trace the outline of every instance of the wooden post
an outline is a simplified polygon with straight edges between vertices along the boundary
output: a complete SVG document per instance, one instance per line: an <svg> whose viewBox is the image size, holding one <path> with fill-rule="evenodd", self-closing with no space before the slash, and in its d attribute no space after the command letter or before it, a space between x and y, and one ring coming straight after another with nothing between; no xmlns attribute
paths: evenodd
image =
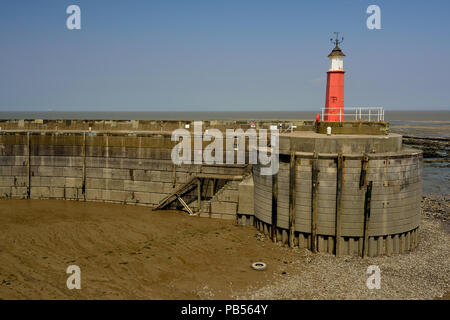
<svg viewBox="0 0 450 320"><path fill-rule="evenodd" d="M211 180L210 178L203 178L202 183L202 187L204 184L205 188L202 188L203 193L204 193L206 198L209 197L209 187ZM214 191L213 194L210 196L213 197L214 195Z"/></svg>
<svg viewBox="0 0 450 320"><path fill-rule="evenodd" d="M272 175L272 222L271 235L272 241L276 242L277 241L276 237L277 221L277 210L278 190L278 173Z"/></svg>
<svg viewBox="0 0 450 320"><path fill-rule="evenodd" d="M214 179L213 186L213 196L215 195L217 191L217 187L218 179Z"/></svg>
<svg viewBox="0 0 450 320"><path fill-rule="evenodd" d="M82 150L83 156L83 160L82 177L82 192L84 201L86 201L86 152L86 134L84 131L83 136L83 152Z"/></svg>
<svg viewBox="0 0 450 320"><path fill-rule="evenodd" d="M370 210L372 187L372 181L371 181L367 184L366 195L365 193L364 214L364 225L363 246L363 258L367 256L369 243L368 238L369 240L369 234L368 234L370 218Z"/></svg>
<svg viewBox="0 0 450 320"><path fill-rule="evenodd" d="M337 160L337 167L336 202L336 226L335 235L336 243L335 248L336 252L336 256L340 256L341 238L341 225L342 211L341 204L342 196L343 174L343 166L344 162L342 153L339 153Z"/></svg>
<svg viewBox="0 0 450 320"><path fill-rule="evenodd" d="M27 199L30 199L31 193L31 147L30 132L27 132Z"/></svg>
<svg viewBox="0 0 450 320"><path fill-rule="evenodd" d="M368 156L365 154L363 157L361 165L360 183L359 185L360 189L364 186L368 185L367 184L367 171L368 161Z"/></svg>
<svg viewBox="0 0 450 320"><path fill-rule="evenodd" d="M200 211L201 207L201 198L202 186L201 179L200 177L197 181L197 195L198 207L198 211Z"/></svg>
<svg viewBox="0 0 450 320"><path fill-rule="evenodd" d="M318 192L318 175L319 171L318 166L318 155L315 151L313 158L312 165L312 179L311 204L312 215L311 216L311 249L313 253L317 252L317 216L318 198L317 194Z"/></svg>
<svg viewBox="0 0 450 320"><path fill-rule="evenodd" d="M296 186L296 159L295 152L291 152L290 159L290 168L289 191L289 246L294 248L295 230L295 208Z"/></svg>

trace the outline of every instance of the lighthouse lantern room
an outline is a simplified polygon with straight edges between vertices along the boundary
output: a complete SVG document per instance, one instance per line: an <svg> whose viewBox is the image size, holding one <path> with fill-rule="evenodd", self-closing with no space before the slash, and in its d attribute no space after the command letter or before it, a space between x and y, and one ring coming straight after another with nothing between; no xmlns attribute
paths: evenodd
<svg viewBox="0 0 450 320"><path fill-rule="evenodd" d="M344 76L345 72L343 69L343 58L345 55L342 51L339 46L343 41L343 38L339 39L339 33L335 32L336 36L336 39L329 39L336 45L332 51L328 56L330 60L330 68L327 74L326 100L325 103L325 111L323 119L325 121L344 121Z"/></svg>

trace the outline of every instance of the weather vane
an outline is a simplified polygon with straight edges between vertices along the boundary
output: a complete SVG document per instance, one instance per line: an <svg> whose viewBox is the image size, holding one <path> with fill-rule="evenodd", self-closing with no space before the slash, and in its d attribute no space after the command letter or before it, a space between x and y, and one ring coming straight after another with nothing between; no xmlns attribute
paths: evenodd
<svg viewBox="0 0 450 320"><path fill-rule="evenodd" d="M339 41L339 32L334 32L332 33L336 35L336 39L331 38L330 41L336 45L337 46L342 43L344 39L343 36Z"/></svg>

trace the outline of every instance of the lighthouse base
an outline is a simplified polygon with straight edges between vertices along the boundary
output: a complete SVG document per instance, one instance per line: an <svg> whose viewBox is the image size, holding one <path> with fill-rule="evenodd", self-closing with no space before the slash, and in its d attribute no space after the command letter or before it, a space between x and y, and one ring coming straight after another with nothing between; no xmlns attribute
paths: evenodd
<svg viewBox="0 0 450 320"><path fill-rule="evenodd" d="M389 132L389 122L378 122L358 121L354 121L342 122L336 121L338 122L318 122L315 129L316 133L327 134L327 127L331 127L332 134L346 134L355 135L359 134L376 135L387 135Z"/></svg>
<svg viewBox="0 0 450 320"><path fill-rule="evenodd" d="M253 165L254 199L254 220L257 228L270 235L273 240L319 252L331 253L337 255L376 256L407 252L414 249L418 242L417 231L420 224L420 205L422 197L421 181L422 171L422 151L407 148L402 145L402 136L397 134L379 135L327 135L308 132L280 133L279 170L275 176L266 176L261 174L261 165ZM277 201L271 201L274 197Z"/></svg>

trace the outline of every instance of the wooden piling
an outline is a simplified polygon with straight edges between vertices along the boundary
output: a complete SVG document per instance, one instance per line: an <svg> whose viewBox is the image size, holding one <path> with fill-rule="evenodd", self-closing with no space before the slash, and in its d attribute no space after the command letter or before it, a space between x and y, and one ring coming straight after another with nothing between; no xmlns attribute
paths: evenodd
<svg viewBox="0 0 450 320"><path fill-rule="evenodd" d="M272 175L272 217L271 221L272 225L271 234L271 239L275 242L277 241L276 237L277 221L277 215L278 195L278 173Z"/></svg>
<svg viewBox="0 0 450 320"><path fill-rule="evenodd" d="M217 191L217 187L218 179L214 179L213 182L213 195L215 195Z"/></svg>
<svg viewBox="0 0 450 320"><path fill-rule="evenodd" d="M372 192L372 181L369 181L367 185L365 197L364 210L364 234L363 239L364 237L363 248L363 257L366 257L368 253L369 241L369 236L368 229L369 231L370 213L371 194Z"/></svg>
<svg viewBox="0 0 450 320"><path fill-rule="evenodd" d="M312 161L312 177L311 182L312 180L311 205L311 212L312 210L311 219L311 249L313 253L317 252L317 218L318 196L318 175L319 171L318 166L318 154L314 152L314 158Z"/></svg>
<svg viewBox="0 0 450 320"><path fill-rule="evenodd" d="M328 253L333 254L335 251L335 244L334 240L332 236L328 236L328 242L327 246L328 250Z"/></svg>
<svg viewBox="0 0 450 320"><path fill-rule="evenodd" d="M405 251L407 251L411 250L410 232L407 232L405 235Z"/></svg>
<svg viewBox="0 0 450 320"><path fill-rule="evenodd" d="M201 202L202 186L202 182L200 177L198 180L197 178L197 195L198 207L198 211L202 210L201 209Z"/></svg>
<svg viewBox="0 0 450 320"><path fill-rule="evenodd" d="M296 161L295 152L291 152L290 159L290 168L289 191L289 246L294 248L295 230L295 199L296 189L295 185L296 175Z"/></svg>
<svg viewBox="0 0 450 320"><path fill-rule="evenodd" d="M31 149L30 132L27 132L27 199L30 199L31 193Z"/></svg>
<svg viewBox="0 0 450 320"><path fill-rule="evenodd" d="M363 157L361 164L360 185L359 183L360 190L363 186L364 188L367 184L367 170L369 159L367 155L365 154Z"/></svg>
<svg viewBox="0 0 450 320"><path fill-rule="evenodd" d="M82 190L83 200L86 201L86 155L87 151L86 142L86 134L84 131L83 135L83 139L82 154L83 158L82 177Z"/></svg>
<svg viewBox="0 0 450 320"><path fill-rule="evenodd" d="M282 229L281 234L282 232L281 238L282 236L281 240L283 245L288 243L289 242L288 235L288 231L284 229Z"/></svg>
<svg viewBox="0 0 450 320"><path fill-rule="evenodd" d="M343 157L342 153L339 153L337 159L337 173L336 196L336 225L335 236L336 244L335 248L336 252L336 256L340 256L341 240L341 228L342 220L341 222L342 210L341 202L342 198L343 173Z"/></svg>
<svg viewBox="0 0 450 320"><path fill-rule="evenodd" d="M392 255L393 251L393 239L391 235L388 235L386 238L386 253L388 256Z"/></svg>
<svg viewBox="0 0 450 320"><path fill-rule="evenodd" d="M307 238L305 235L306 234L300 233L299 236L299 248L306 248L308 247Z"/></svg>

